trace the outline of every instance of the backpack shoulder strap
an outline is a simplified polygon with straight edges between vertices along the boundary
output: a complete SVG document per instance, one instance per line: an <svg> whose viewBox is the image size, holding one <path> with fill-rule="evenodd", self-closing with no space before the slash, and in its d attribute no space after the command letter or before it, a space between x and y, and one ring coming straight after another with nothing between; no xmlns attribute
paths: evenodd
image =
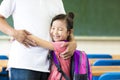
<svg viewBox="0 0 120 80"><path fill-rule="evenodd" d="M64 72L61 68L61 66L57 57L55 53L53 52L55 51L51 51L50 53L53 61L58 70L66 80L71 80L69 78ZM61 76L61 78L62 78L62 77ZM60 78L60 80L61 80L61 79Z"/></svg>

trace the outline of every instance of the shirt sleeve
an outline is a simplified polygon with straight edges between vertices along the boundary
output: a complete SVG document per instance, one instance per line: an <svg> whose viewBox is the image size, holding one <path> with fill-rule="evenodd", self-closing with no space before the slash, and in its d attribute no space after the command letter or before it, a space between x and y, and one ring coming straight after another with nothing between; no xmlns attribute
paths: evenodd
<svg viewBox="0 0 120 80"><path fill-rule="evenodd" d="M65 9L63 3L63 1L61 0L59 0L59 6L60 4L59 9L60 13L66 14Z"/></svg>
<svg viewBox="0 0 120 80"><path fill-rule="evenodd" d="M8 18L13 12L15 8L15 0L3 0L0 6L0 14L6 18Z"/></svg>
<svg viewBox="0 0 120 80"><path fill-rule="evenodd" d="M52 43L54 47L54 51L58 53L64 52L63 51L67 48L63 47L60 47L64 44L66 43L64 42L52 42Z"/></svg>

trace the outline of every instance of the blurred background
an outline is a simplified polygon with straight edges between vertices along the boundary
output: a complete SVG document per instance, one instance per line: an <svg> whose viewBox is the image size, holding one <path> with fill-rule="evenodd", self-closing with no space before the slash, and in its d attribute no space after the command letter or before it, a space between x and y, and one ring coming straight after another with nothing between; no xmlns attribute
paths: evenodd
<svg viewBox="0 0 120 80"><path fill-rule="evenodd" d="M113 54L119 54L120 52L120 4L120 0L63 0L64 5L66 12L74 12L75 16L74 21L74 30L75 38L77 42L77 49L82 50L89 54L95 54L100 53L100 54L104 53ZM0 33L0 54L3 54L8 55L10 48L11 43L10 42L10 38L11 37L7 36L1 32ZM11 17L6 20L11 24L9 25L13 25L13 22ZM0 0L1 3L2 0Z"/></svg>

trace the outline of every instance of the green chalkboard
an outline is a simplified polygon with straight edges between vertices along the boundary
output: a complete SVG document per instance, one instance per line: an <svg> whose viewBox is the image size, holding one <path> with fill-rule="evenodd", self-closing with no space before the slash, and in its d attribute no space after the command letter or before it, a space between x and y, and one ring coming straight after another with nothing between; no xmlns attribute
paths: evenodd
<svg viewBox="0 0 120 80"><path fill-rule="evenodd" d="M120 0L63 0L65 8L67 12L71 11L75 13L75 17L74 30L75 35L80 36L120 36Z"/></svg>
<svg viewBox="0 0 120 80"><path fill-rule="evenodd" d="M73 12L75 13L74 26L74 32L76 36L120 36L120 0L63 0L64 5L66 12ZM6 20L11 24L9 25L13 25L11 17L8 19ZM3 35L3 33L0 33L0 35ZM0 0L1 3L2 0Z"/></svg>

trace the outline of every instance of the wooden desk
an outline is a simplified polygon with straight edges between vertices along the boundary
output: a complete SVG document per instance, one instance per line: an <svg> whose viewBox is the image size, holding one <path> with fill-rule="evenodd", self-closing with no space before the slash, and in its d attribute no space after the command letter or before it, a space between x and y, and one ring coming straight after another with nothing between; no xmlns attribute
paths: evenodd
<svg viewBox="0 0 120 80"><path fill-rule="evenodd" d="M8 60L0 60L0 67L7 67Z"/></svg>
<svg viewBox="0 0 120 80"><path fill-rule="evenodd" d="M109 72L120 72L120 66L91 66L92 71L92 75L95 76L99 76L104 73Z"/></svg>
<svg viewBox="0 0 120 80"><path fill-rule="evenodd" d="M0 67L0 73L2 71L2 67Z"/></svg>
<svg viewBox="0 0 120 80"><path fill-rule="evenodd" d="M120 59L120 54L115 54L117 55L113 54L112 57L112 59Z"/></svg>

